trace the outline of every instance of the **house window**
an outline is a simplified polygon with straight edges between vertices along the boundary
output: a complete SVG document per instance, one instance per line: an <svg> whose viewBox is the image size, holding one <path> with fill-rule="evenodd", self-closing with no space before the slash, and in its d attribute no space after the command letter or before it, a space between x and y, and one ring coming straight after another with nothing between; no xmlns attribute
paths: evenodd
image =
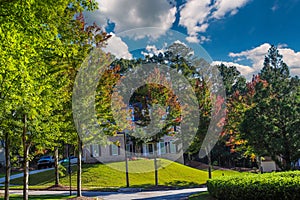
<svg viewBox="0 0 300 200"><path fill-rule="evenodd" d="M170 153L176 153L176 143L175 145L173 141L170 141Z"/></svg>
<svg viewBox="0 0 300 200"><path fill-rule="evenodd" d="M133 153L133 144L126 144L126 151L127 155L132 155Z"/></svg>
<svg viewBox="0 0 300 200"><path fill-rule="evenodd" d="M154 150L153 152L153 144L148 144L148 150L149 154L153 154Z"/></svg>
<svg viewBox="0 0 300 200"><path fill-rule="evenodd" d="M96 144L92 144L91 146L90 144L90 149L91 157L97 157L101 156L101 149L100 145Z"/></svg>
<svg viewBox="0 0 300 200"><path fill-rule="evenodd" d="M111 151L111 155L119 155L119 147L117 145L113 144L111 146L110 144Z"/></svg>
<svg viewBox="0 0 300 200"><path fill-rule="evenodd" d="M166 152L165 143L163 142L161 142L159 143L160 147L160 154L165 154Z"/></svg>

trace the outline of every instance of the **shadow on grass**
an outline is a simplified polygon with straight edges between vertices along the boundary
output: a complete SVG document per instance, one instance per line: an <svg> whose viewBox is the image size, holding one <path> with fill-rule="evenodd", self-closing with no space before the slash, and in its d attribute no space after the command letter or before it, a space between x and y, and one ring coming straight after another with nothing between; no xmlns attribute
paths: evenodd
<svg viewBox="0 0 300 200"><path fill-rule="evenodd" d="M171 186L184 187L195 187L200 186L198 183L190 181L176 180L169 182L166 183L167 186Z"/></svg>
<svg viewBox="0 0 300 200"><path fill-rule="evenodd" d="M212 197L209 193L210 192L200 192L202 193L197 193L193 195L192 195L187 199L192 200L216 200L216 199Z"/></svg>
<svg viewBox="0 0 300 200"><path fill-rule="evenodd" d="M29 199L32 200L32 199L35 200L45 200L43 199L53 200L66 199L73 198L76 196L60 195L29 195ZM12 200L18 200L22 199L22 196L18 195L11 195L10 198Z"/></svg>

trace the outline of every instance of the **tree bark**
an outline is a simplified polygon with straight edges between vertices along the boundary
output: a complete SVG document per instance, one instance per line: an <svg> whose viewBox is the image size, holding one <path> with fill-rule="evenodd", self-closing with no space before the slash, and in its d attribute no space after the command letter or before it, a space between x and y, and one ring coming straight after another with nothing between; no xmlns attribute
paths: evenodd
<svg viewBox="0 0 300 200"><path fill-rule="evenodd" d="M26 141L27 127L27 117L25 113L23 120L24 121L23 130L22 140L23 144L23 198L24 200L28 200L28 189L29 171L29 163L28 159L29 149L30 146L28 145Z"/></svg>
<svg viewBox="0 0 300 200"><path fill-rule="evenodd" d="M212 171L211 156L211 151L209 151L207 150L208 164L208 178L211 179L212 177Z"/></svg>
<svg viewBox="0 0 300 200"><path fill-rule="evenodd" d="M283 134L284 142L284 147L285 149L284 154L284 158L285 164L284 162L284 167L286 171L291 170L292 166L291 165L292 160L291 157L291 153L290 148L291 150L291 143L290 145L289 140L287 135L288 135L284 130ZM285 126L284 129L286 129Z"/></svg>
<svg viewBox="0 0 300 200"><path fill-rule="evenodd" d="M157 159L157 144L155 141L154 146L154 163L155 177L155 186L158 186L158 174Z"/></svg>
<svg viewBox="0 0 300 200"><path fill-rule="evenodd" d="M9 200L9 194L10 178L11 167L10 158L10 150L9 135L7 131L5 134L5 172L6 170L5 179L5 194L4 198L5 200Z"/></svg>
<svg viewBox="0 0 300 200"><path fill-rule="evenodd" d="M81 178L82 168L81 163L82 157L81 159L82 151L82 142L78 136L78 155L77 170L77 197L81 197L82 196L81 185Z"/></svg>
<svg viewBox="0 0 300 200"><path fill-rule="evenodd" d="M55 147L55 186L58 186L59 184L59 170L58 167L59 169L58 160L58 147Z"/></svg>

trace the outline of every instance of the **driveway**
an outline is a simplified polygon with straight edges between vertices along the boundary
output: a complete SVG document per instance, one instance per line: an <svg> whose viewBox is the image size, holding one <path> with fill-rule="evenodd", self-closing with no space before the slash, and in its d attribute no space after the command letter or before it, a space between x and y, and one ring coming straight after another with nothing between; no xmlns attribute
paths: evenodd
<svg viewBox="0 0 300 200"><path fill-rule="evenodd" d="M105 200L135 200L139 199L150 200L166 200L164 199L180 200L185 199L192 194L196 193L201 192L207 191L207 188L191 188L189 189L169 190L159 191L155 191L133 192L107 192L87 191L83 191L82 194L83 196L94 197L99 197ZM69 195L69 191L36 191L30 190L28 195L43 195L47 194L51 195ZM10 194L17 194L22 195L22 190L12 190L11 189ZM72 193L74 196L76 193L74 190Z"/></svg>

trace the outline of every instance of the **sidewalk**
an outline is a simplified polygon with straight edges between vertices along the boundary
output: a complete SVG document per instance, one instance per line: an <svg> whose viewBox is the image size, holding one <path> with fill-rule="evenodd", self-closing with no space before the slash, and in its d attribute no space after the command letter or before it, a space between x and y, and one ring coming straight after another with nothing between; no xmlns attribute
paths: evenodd
<svg viewBox="0 0 300 200"><path fill-rule="evenodd" d="M52 170L55 168L45 168L47 169L33 170L29 172L30 175L46 171ZM14 179L18 178L23 177L23 173L20 173L12 175L10 177L11 180ZM0 186L1 186L5 185L3 184L5 181L5 177L1 177L3 178L0 178Z"/></svg>
<svg viewBox="0 0 300 200"><path fill-rule="evenodd" d="M192 194L207 191L207 188L190 188L186 189L171 190L157 191L152 191L130 192L110 192L88 191L82 191L82 195L84 196L91 197L99 197L105 200L120 200L141 199L148 199L155 200L170 199L175 200L184 199L191 195ZM64 195L68 196L70 194L69 191L59 191L37 190L29 190L29 195ZM15 194L22 195L22 190L10 190L10 194ZM76 195L76 191L72 191L72 195Z"/></svg>

